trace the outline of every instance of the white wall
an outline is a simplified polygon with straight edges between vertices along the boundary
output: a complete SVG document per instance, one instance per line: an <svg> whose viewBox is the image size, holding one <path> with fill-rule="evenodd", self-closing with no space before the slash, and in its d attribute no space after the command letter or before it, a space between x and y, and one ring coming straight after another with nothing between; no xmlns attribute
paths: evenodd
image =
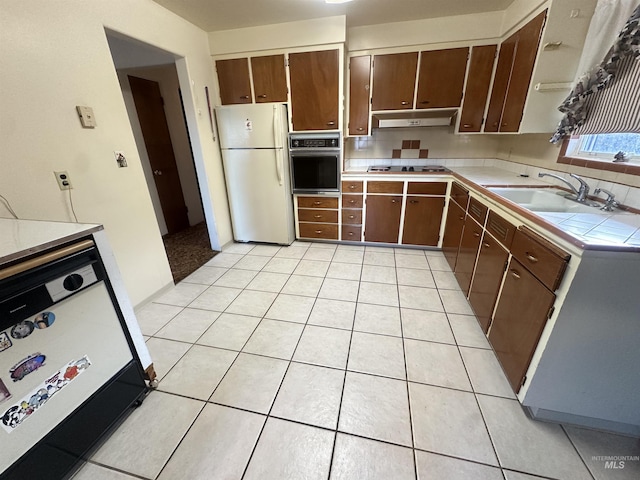
<svg viewBox="0 0 640 480"><path fill-rule="evenodd" d="M189 224L194 225L205 220L201 202L189 142L188 133L185 125L180 101L178 77L174 65L166 65L157 67L133 68L119 71L119 76L128 113L132 121L132 128L135 121L139 126L139 121L127 77L129 75L158 82L164 103L164 108L168 127L185 202L188 212ZM136 130L141 133L140 129L133 128L141 159L146 159L147 163L144 168L148 186L152 183L157 197L157 192L150 167L143 137L136 135ZM165 227L163 231L161 223L161 230L164 235L167 231Z"/></svg>
<svg viewBox="0 0 640 480"><path fill-rule="evenodd" d="M232 238L219 150L212 139L204 93L204 85L214 85L206 33L149 0L95 0L90 2L34 0L27 2L0 0L0 112L0 136L2 140L0 193L8 198L21 218L66 221L72 220L67 195L58 189L52 170L67 170L74 187L72 194L79 221L104 224L133 304L137 305L172 282L170 272L117 77L105 35L105 27L145 42L184 58L177 61L180 83L188 87L184 94L190 132L194 135L194 150L207 214L217 219L208 226L216 234L215 243L224 244ZM92 106L98 123L96 129L82 129L75 111L76 104ZM128 154L129 168L117 168L113 150L123 150ZM0 215L9 216L0 209Z"/></svg>

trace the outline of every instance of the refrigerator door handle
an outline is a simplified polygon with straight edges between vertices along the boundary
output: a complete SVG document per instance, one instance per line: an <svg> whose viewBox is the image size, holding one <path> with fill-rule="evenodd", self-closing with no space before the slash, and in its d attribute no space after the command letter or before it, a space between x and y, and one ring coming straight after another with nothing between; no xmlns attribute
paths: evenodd
<svg viewBox="0 0 640 480"><path fill-rule="evenodd" d="M283 149L280 148L275 150L276 156L276 168L279 185L282 186L283 184Z"/></svg>
<svg viewBox="0 0 640 480"><path fill-rule="evenodd" d="M282 133L280 129L281 121L280 114L280 110L277 105L273 105L273 122L274 140L274 144L276 156L276 168L279 185L282 186L283 184L283 150L281 141L282 139Z"/></svg>

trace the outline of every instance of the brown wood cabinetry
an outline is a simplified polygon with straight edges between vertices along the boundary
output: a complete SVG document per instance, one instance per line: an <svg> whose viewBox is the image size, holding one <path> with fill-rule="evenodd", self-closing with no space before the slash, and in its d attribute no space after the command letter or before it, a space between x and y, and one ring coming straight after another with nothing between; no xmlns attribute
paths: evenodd
<svg viewBox="0 0 640 480"><path fill-rule="evenodd" d="M402 196L390 195L368 195L366 201L366 216L364 237L365 241L391 243L398 243L399 235L400 221L402 206Z"/></svg>
<svg viewBox="0 0 640 480"><path fill-rule="evenodd" d="M497 49L497 45L487 45L472 47L468 78L466 83L464 99L459 128L459 132L480 132L481 130L495 59Z"/></svg>
<svg viewBox="0 0 640 480"><path fill-rule="evenodd" d="M345 192L342 196L342 207L341 218L342 222L341 239L349 241L361 241L362 237L362 232L363 182L359 181L342 181L342 191Z"/></svg>
<svg viewBox="0 0 640 480"><path fill-rule="evenodd" d="M350 57L349 68L350 73L349 90L349 135L368 135L369 126L370 88L371 60L371 56Z"/></svg>
<svg viewBox="0 0 640 480"><path fill-rule="evenodd" d="M343 181L341 182L342 192L345 193L362 193L363 191L363 182L359 181Z"/></svg>
<svg viewBox="0 0 640 480"><path fill-rule="evenodd" d="M465 210L459 206L456 202L450 201L445 224L445 228L442 245L442 250L453 272L454 271L464 227L465 215Z"/></svg>
<svg viewBox="0 0 640 480"><path fill-rule="evenodd" d="M239 59L217 60L215 63L218 79L221 101L222 105L243 104L252 103L248 61L248 58L237 58Z"/></svg>
<svg viewBox="0 0 640 480"><path fill-rule="evenodd" d="M334 223L338 223L338 214L337 210L304 209L298 209L298 217L299 221L304 222Z"/></svg>
<svg viewBox="0 0 640 480"><path fill-rule="evenodd" d="M546 17L546 10L545 10L503 42L500 46L500 50L484 132L518 132L535 62L542 30Z"/></svg>
<svg viewBox="0 0 640 480"><path fill-rule="evenodd" d="M404 224L403 230L402 243L412 245L437 246L445 201L445 197L408 196L406 200Z"/></svg>
<svg viewBox="0 0 640 480"><path fill-rule="evenodd" d="M421 52L416 109L455 107L461 106L469 47L462 48L428 51Z"/></svg>
<svg viewBox="0 0 640 480"><path fill-rule="evenodd" d="M306 130L331 130L339 128L338 118L339 106L339 50L334 50L294 53L289 54L292 116L293 130L299 131Z"/></svg>
<svg viewBox="0 0 640 480"><path fill-rule="evenodd" d="M370 181L367 185L367 193L380 193L403 194L404 182L400 181Z"/></svg>
<svg viewBox="0 0 640 480"><path fill-rule="evenodd" d="M302 238L312 238L332 240L338 240L338 228L337 224L330 224L308 223L300 222L299 226L300 236Z"/></svg>
<svg viewBox="0 0 640 480"><path fill-rule="evenodd" d="M469 293L469 301L484 332L488 330L491 318L509 256L509 252L504 248L500 244L492 235L485 231L478 256L473 281Z"/></svg>
<svg viewBox="0 0 640 480"><path fill-rule="evenodd" d="M474 268L483 233L483 229L481 225L476 222L469 213L466 217L464 225L458 253L455 265L454 273L459 284L463 292L467 295L469 291Z"/></svg>
<svg viewBox="0 0 640 480"><path fill-rule="evenodd" d="M334 197L303 197L301 196L296 198L298 207L297 214L299 233L300 238L310 238L338 240L338 198Z"/></svg>
<svg viewBox="0 0 640 480"><path fill-rule="evenodd" d="M287 86L284 54L256 57L251 57L252 76L254 85L255 99L255 103L280 102L287 102Z"/></svg>
<svg viewBox="0 0 640 480"><path fill-rule="evenodd" d="M319 208L338 209L338 198L334 197L298 197L298 208Z"/></svg>
<svg viewBox="0 0 640 480"><path fill-rule="evenodd" d="M390 110L413 109L413 104L418 58L418 52L378 55L374 55L373 74L372 110Z"/></svg>
<svg viewBox="0 0 640 480"><path fill-rule="evenodd" d="M352 209L361 209L363 206L363 196L361 195L343 194L343 199L342 206L343 204L343 209L347 208Z"/></svg>
<svg viewBox="0 0 640 480"><path fill-rule="evenodd" d="M452 183L450 198L454 201L465 210L466 210L469 199L469 191L464 187L460 184L456 182Z"/></svg>

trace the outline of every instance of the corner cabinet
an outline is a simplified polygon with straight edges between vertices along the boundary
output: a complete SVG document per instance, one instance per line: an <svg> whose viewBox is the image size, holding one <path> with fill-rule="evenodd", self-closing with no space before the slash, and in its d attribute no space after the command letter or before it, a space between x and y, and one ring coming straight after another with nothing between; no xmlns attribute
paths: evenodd
<svg viewBox="0 0 640 480"><path fill-rule="evenodd" d="M457 107L461 106L468 57L469 53L469 47L461 48L427 51L421 52L421 56L416 104L416 109Z"/></svg>
<svg viewBox="0 0 640 480"><path fill-rule="evenodd" d="M370 91L371 61L371 56L359 56L357 57L351 57L349 61L349 111L348 132L350 136L365 135L369 135Z"/></svg>
<svg viewBox="0 0 640 480"><path fill-rule="evenodd" d="M314 130L331 130L339 128L339 57L339 50L330 50L295 53L289 54L289 66L291 90L291 101L293 130L297 131Z"/></svg>
<svg viewBox="0 0 640 480"><path fill-rule="evenodd" d="M497 45L487 45L485 46L474 46L472 49L469 70L459 128L459 132L480 132L483 124L485 108L487 102L491 80L497 49Z"/></svg>
<svg viewBox="0 0 640 480"><path fill-rule="evenodd" d="M409 182L407 188L407 195L405 203L405 212L403 226L402 241L403 245L437 246L440 238L440 230L446 197L447 183L441 182L431 182L427 183L417 182Z"/></svg>
<svg viewBox="0 0 640 480"><path fill-rule="evenodd" d="M238 58L238 59L216 60L215 65L218 79L221 101L222 105L246 104L252 103L251 86L249 75L249 66L247 58Z"/></svg>

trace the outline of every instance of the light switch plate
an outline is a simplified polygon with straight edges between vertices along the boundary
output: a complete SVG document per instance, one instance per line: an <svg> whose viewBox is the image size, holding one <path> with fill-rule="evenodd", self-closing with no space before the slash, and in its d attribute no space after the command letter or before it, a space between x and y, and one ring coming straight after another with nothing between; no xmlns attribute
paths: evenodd
<svg viewBox="0 0 640 480"><path fill-rule="evenodd" d="M81 123L84 128L96 128L96 122L93 111L91 107L83 106L76 106L77 112L80 118Z"/></svg>

